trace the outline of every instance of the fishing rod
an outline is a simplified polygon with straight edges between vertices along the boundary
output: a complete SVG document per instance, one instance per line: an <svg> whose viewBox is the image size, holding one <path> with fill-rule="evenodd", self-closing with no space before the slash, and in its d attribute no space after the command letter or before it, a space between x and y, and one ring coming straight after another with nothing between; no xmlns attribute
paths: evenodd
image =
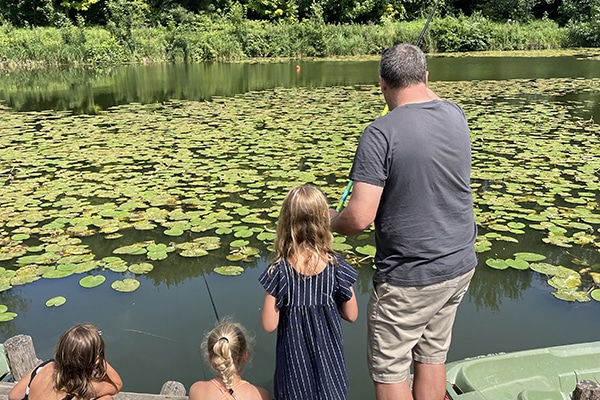
<svg viewBox="0 0 600 400"><path fill-rule="evenodd" d="M440 0L436 0L433 7L423 28L421 31L419 36L416 42L415 46L419 46L421 42L437 8L439 4ZM336 211L340 212L341 211L346 200L350 193L353 186L353 181L348 179L348 183L342 195L336 208ZM388 109L387 104L382 113L383 116L387 113Z"/></svg>
<svg viewBox="0 0 600 400"><path fill-rule="evenodd" d="M204 280L207 290L211 303L217 322L220 322L220 320L215 304L210 288L208 282L204 273L202 275L204 279Z"/></svg>

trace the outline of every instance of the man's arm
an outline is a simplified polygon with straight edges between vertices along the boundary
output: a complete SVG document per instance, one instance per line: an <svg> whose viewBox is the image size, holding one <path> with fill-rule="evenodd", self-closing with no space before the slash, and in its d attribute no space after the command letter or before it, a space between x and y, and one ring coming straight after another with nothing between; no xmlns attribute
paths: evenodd
<svg viewBox="0 0 600 400"><path fill-rule="evenodd" d="M334 210L330 210L330 215L331 219L330 224L332 231L345 235L355 235L361 232L372 224L375 218L383 190L383 187L381 187L361 182L355 182L353 188L351 197L346 208L339 213Z"/></svg>

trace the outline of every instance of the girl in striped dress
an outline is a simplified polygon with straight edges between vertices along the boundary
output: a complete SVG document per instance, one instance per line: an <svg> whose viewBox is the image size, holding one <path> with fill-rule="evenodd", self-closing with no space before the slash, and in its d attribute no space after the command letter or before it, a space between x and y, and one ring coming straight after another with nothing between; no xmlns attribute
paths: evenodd
<svg viewBox="0 0 600 400"><path fill-rule="evenodd" d="M267 270L262 273L259 280L266 291L262 313L262 324L265 331L270 333L277 329L276 362L274 381L275 400L346 400L348 392L348 380L345 362L341 318L354 323L358 314L358 308L352 285L356 281L357 273L343 258L335 254L333 248L333 237L329 228L329 209L326 198L321 191L311 186L305 185L292 189L284 199L278 222L275 243L275 258Z"/></svg>

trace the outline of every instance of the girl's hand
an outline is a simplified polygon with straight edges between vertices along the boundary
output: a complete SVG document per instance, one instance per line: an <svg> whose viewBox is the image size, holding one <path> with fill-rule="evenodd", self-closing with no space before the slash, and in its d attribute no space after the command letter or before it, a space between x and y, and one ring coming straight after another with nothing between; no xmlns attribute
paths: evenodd
<svg viewBox="0 0 600 400"><path fill-rule="evenodd" d="M350 290L352 293L352 298L349 300L338 305L338 307L341 318L349 322L355 322L358 316L358 306L355 293L351 285Z"/></svg>
<svg viewBox="0 0 600 400"><path fill-rule="evenodd" d="M264 332L271 333L276 330L279 320L279 310L276 305L276 298L267 292L266 291L262 312L262 325Z"/></svg>

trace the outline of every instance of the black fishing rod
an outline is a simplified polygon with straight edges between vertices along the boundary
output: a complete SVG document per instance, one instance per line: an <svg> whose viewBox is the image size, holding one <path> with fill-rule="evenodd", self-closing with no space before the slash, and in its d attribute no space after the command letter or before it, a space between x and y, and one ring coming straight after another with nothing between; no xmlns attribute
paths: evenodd
<svg viewBox="0 0 600 400"><path fill-rule="evenodd" d="M211 303L216 319L217 322L220 322L220 320L216 307L210 288L208 282L206 278L205 273L202 274L207 290Z"/></svg>
<svg viewBox="0 0 600 400"><path fill-rule="evenodd" d="M423 28L420 33L415 45L419 46L425 34L430 23L439 4L440 0L436 0ZM336 211L340 212L341 211L346 200L350 193L353 186L353 181L349 180L347 185L344 191L336 208ZM388 107L386 105L382 114L383 115L387 113Z"/></svg>
<svg viewBox="0 0 600 400"><path fill-rule="evenodd" d="M422 30L419 36L415 45L419 46L421 41L424 36L436 10L440 1L441 0L437 0L434 5Z"/></svg>

